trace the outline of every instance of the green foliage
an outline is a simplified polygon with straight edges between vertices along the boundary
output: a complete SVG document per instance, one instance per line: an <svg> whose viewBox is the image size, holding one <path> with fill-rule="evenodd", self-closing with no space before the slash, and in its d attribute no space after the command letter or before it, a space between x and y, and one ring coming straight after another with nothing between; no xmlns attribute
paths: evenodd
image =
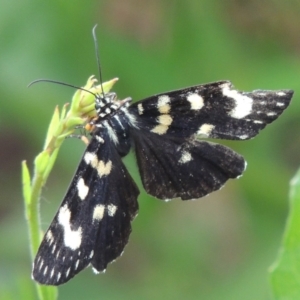
<svg viewBox="0 0 300 300"><path fill-rule="evenodd" d="M279 255L271 270L270 278L274 296L275 299L282 300L289 300L300 299L300 222L300 169L291 181L290 196L290 209L283 240Z"/></svg>

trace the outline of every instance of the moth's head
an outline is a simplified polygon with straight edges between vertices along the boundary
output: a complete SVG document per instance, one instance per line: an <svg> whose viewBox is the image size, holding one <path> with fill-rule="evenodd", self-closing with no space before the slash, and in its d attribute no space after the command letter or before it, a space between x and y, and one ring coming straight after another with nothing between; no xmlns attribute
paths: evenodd
<svg viewBox="0 0 300 300"><path fill-rule="evenodd" d="M112 92L108 92L110 93L99 94L96 96L95 103L95 108L98 115L102 112L104 107L110 106L110 104L116 103L117 97L116 93Z"/></svg>

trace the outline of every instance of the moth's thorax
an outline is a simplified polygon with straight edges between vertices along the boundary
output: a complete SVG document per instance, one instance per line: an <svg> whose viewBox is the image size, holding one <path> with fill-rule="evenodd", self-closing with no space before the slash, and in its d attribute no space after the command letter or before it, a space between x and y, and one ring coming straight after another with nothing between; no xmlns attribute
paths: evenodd
<svg viewBox="0 0 300 300"><path fill-rule="evenodd" d="M114 93L108 93L104 95L99 95L96 99L95 104L95 108L97 113L97 117L93 121L93 135L103 138L107 135L110 141L114 143L119 155L124 156L129 152L131 146L130 137L130 117L132 118L127 109L129 106L132 98L126 98L122 100L117 100L117 95Z"/></svg>

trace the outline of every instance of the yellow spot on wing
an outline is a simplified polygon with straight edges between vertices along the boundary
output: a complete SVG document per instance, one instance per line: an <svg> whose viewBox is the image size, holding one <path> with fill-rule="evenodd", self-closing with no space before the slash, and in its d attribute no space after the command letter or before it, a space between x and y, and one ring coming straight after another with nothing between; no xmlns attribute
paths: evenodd
<svg viewBox="0 0 300 300"><path fill-rule="evenodd" d="M109 161L106 163L103 161L99 161L98 165L97 166L97 170L100 177L102 177L102 176L110 174L112 167L112 163L113 162Z"/></svg>
<svg viewBox="0 0 300 300"><path fill-rule="evenodd" d="M157 119L157 120L159 124L152 129L151 131L160 135L165 134L167 131L173 120L171 116L169 115L160 115Z"/></svg>

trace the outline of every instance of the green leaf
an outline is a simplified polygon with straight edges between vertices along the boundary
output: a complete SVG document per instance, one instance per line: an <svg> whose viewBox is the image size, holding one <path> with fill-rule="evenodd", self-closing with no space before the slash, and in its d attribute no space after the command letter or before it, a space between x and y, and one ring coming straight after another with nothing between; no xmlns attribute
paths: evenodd
<svg viewBox="0 0 300 300"><path fill-rule="evenodd" d="M39 297L39 299L44 300L53 300L57 299L58 295L58 288L54 286L48 286L37 284L37 290Z"/></svg>
<svg viewBox="0 0 300 300"><path fill-rule="evenodd" d="M283 300L291 300L300 299L300 168L296 175L292 180L290 186L290 210L282 243L280 251L277 259L271 268L270 273L270 279L274 297L276 299Z"/></svg>
<svg viewBox="0 0 300 300"><path fill-rule="evenodd" d="M57 105L54 111L54 113L52 116L46 137L44 148L44 149L48 149L47 148L50 142L53 138L54 134L55 135L60 124L60 118L58 106Z"/></svg>

